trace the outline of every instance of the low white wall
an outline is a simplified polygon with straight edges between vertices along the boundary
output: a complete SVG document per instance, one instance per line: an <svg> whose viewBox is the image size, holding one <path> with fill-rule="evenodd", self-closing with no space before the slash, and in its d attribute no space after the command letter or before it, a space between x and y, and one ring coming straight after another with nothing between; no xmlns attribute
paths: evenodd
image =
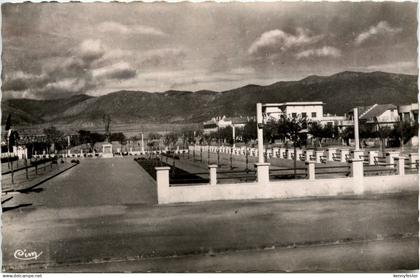
<svg viewBox="0 0 420 278"><path fill-rule="evenodd" d="M208 201L216 200L261 199L267 199L274 198L283 199L305 197L316 197L346 195L357 195L365 193L387 193L418 190L418 175L407 175L403 176L378 176L364 177L363 179L351 178L317 179L319 180L290 180L271 182L265 184L251 183L220 184L212 185L208 184L181 186L158 186L158 200L159 204Z"/></svg>

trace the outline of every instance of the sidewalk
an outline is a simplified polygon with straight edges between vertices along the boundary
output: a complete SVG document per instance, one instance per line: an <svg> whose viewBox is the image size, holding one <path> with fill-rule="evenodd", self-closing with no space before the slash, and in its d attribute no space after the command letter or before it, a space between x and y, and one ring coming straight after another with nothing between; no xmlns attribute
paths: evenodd
<svg viewBox="0 0 420 278"><path fill-rule="evenodd" d="M26 171L22 170L14 172L13 183L12 182L12 175L10 174L2 175L1 185L2 187L2 193L5 193L13 191L24 191L34 187L48 180L79 164L67 162L62 163L58 162L57 164L53 164L49 163L44 165L39 166L37 170L33 167L28 169L28 175L26 175Z"/></svg>

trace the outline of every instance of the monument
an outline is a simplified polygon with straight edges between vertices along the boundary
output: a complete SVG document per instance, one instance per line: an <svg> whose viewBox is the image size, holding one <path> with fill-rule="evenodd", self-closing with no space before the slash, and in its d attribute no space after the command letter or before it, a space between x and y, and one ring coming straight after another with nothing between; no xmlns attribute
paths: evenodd
<svg viewBox="0 0 420 278"><path fill-rule="evenodd" d="M113 156L113 152L112 145L109 141L110 137L109 126L110 128L110 116L107 114L105 114L103 118L103 119L105 126L105 142L102 146L102 157L105 158L112 158Z"/></svg>

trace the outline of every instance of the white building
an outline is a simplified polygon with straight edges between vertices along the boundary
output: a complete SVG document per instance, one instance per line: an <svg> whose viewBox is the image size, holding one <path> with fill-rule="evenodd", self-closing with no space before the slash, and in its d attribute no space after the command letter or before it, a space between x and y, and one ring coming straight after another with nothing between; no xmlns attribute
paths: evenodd
<svg viewBox="0 0 420 278"><path fill-rule="evenodd" d="M359 121L360 123L373 124L378 124L381 126L388 126L392 128L395 123L399 122L399 116L397 106L392 104L375 104L370 106L362 106L358 107ZM353 110L348 112L348 120L352 121L354 117Z"/></svg>
<svg viewBox="0 0 420 278"><path fill-rule="evenodd" d="M264 104L265 109L264 114L265 112L265 119L267 122L270 118L278 120L282 117L293 118L297 118L301 117L309 120L316 121L321 121L323 118L323 107L324 103L320 101L315 101L313 102L296 102L274 103L270 103Z"/></svg>
<svg viewBox="0 0 420 278"><path fill-rule="evenodd" d="M219 128L225 128L229 126L239 128L246 126L244 125L251 119L248 117L229 117L223 116L221 117L215 117L210 120L203 123L204 130L203 131L204 134L209 134L213 132L217 132Z"/></svg>
<svg viewBox="0 0 420 278"><path fill-rule="evenodd" d="M419 107L418 103L411 103L413 104L405 105L401 105L398 107L398 111L399 115L403 121L408 121L413 123L417 123L418 121L418 113Z"/></svg>

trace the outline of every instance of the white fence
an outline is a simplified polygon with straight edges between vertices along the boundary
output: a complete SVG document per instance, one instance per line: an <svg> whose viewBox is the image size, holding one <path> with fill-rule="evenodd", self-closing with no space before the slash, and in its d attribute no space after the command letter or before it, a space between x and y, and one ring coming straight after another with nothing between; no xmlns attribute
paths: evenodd
<svg viewBox="0 0 420 278"><path fill-rule="evenodd" d="M184 186L170 186L169 180L169 175L170 167L156 167L156 176L158 196L158 203L162 204L207 201L219 200L258 199L267 199L274 198L285 199L290 198L313 197L348 195L358 195L368 193L387 193L418 190L418 174L405 175L405 157L392 157L396 161L395 170L396 175L378 176L364 176L364 164L363 152L353 152L353 158L349 160L351 164L351 177L315 179L315 161L309 161L306 163L307 167L307 180L291 180L269 181L269 163L257 163L257 181L253 183L245 183L217 184L217 165L209 165L209 183Z"/></svg>

